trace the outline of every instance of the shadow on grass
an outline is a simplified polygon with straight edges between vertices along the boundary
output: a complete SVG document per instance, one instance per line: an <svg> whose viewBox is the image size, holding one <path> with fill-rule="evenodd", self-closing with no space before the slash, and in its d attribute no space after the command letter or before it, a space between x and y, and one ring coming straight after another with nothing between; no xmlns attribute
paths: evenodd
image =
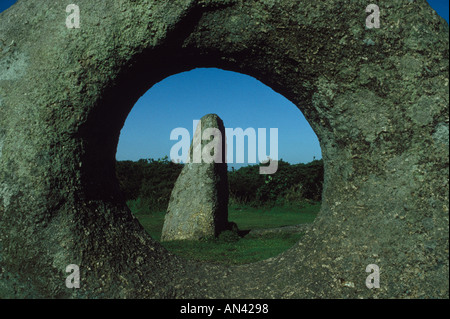
<svg viewBox="0 0 450 319"><path fill-rule="evenodd" d="M276 206L264 209L240 205L229 205L229 220L234 222L239 226L237 232L225 231L216 238L198 241L192 241L186 240L164 242L160 243L171 252L181 257L198 261L231 265L237 265L255 262L276 256L296 244L304 234L305 227L295 227L304 224L311 224L320 210L320 203L307 203L300 207ZM155 240L160 241L165 212L153 213L139 213L134 214L146 230Z"/></svg>

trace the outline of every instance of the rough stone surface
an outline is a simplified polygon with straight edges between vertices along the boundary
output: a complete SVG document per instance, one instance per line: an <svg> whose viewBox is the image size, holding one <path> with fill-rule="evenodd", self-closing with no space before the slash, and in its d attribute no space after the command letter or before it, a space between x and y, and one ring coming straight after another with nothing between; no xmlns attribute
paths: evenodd
<svg viewBox="0 0 450 319"><path fill-rule="evenodd" d="M196 129L190 149L190 160L183 168L174 186L169 203L162 231L161 241L179 240L196 240L214 237L227 228L228 224L228 181L227 174L225 128L221 119L216 114L209 114L202 117ZM214 135L210 135L209 128L218 132ZM206 156L202 156L204 151Z"/></svg>
<svg viewBox="0 0 450 319"><path fill-rule="evenodd" d="M449 25L423 0L380 1L381 29L367 29L365 25L367 1L215 0L101 1L77 0L81 13L81 29L67 29L65 25L67 1L21 0L0 15L0 297L161 298L449 298L449 145L444 133L448 131L449 79ZM297 245L279 256L253 264L232 267L196 263L172 256L151 238L126 207L115 177L115 155L120 130L132 106L151 86L169 76L196 67L216 67L253 76L290 100L301 109L320 140L325 167L324 188L321 212L312 226ZM70 264L80 265L81 289L67 289L65 267ZM367 264L377 264L380 268L380 289L368 289L365 284Z"/></svg>

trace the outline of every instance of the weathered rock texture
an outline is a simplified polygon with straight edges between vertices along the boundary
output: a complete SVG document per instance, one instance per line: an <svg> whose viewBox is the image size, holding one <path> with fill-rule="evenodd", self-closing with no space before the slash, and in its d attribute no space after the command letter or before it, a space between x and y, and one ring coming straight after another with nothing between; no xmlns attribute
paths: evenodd
<svg viewBox="0 0 450 319"><path fill-rule="evenodd" d="M216 0L104 1L77 0L81 13L81 29L65 28L67 1L21 0L0 15L0 297L36 297L247 298L358 298L449 297L448 167L449 163L448 110L449 25L432 10L425 0L380 1L381 29L367 29L365 25L367 1ZM127 208L115 177L115 154L120 131L133 103L154 84L168 76L196 67L216 67L253 76L283 95L301 109L320 139L325 168L322 209L314 224L297 245L279 256L262 262L230 268L216 265L198 264L175 257L151 239ZM81 288L69 290L65 285L65 267L70 264L80 265ZM381 270L380 289L368 289L365 284L367 264L377 264Z"/></svg>
<svg viewBox="0 0 450 319"><path fill-rule="evenodd" d="M193 141L190 148L190 160L183 168L174 186L163 226L161 240L165 241L176 240L197 240L216 236L228 227L228 180L227 176L225 128L221 119L216 114L208 114L201 119L194 134Z"/></svg>

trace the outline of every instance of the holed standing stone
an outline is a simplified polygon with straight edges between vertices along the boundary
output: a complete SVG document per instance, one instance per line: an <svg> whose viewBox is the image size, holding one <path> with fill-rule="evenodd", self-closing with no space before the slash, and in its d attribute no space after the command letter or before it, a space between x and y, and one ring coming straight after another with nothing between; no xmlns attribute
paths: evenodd
<svg viewBox="0 0 450 319"><path fill-rule="evenodd" d="M182 240L197 240L216 236L228 227L228 181L227 176L225 128L222 120L215 114L207 114L200 120L193 137L189 152L189 156L174 186L169 203L161 236L161 241Z"/></svg>
<svg viewBox="0 0 450 319"><path fill-rule="evenodd" d="M111 1L76 0L82 12L80 30L65 27L64 1L19 1L0 15L0 298L222 298L296 298L300 299L387 298L449 298L449 58L449 26L425 1L378 1L381 12L381 28L367 29L365 24L367 0L318 1L314 0L238 1L233 0ZM215 67L252 76L292 101L303 113L320 140L325 171L321 210L312 227L295 246L277 257L242 267L210 266L174 257L154 242L125 205L115 173L116 151L121 128L135 102L153 85L170 75L201 67ZM67 289L65 268L71 264L80 265L81 284L79 289ZM380 266L380 289L367 289L365 268L369 263Z"/></svg>

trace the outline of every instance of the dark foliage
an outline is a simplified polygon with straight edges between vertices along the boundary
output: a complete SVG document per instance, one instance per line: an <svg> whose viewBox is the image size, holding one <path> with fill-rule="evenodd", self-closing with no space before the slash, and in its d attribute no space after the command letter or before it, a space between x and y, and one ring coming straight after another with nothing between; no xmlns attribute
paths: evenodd
<svg viewBox="0 0 450 319"><path fill-rule="evenodd" d="M229 173L230 194L230 198L240 202L259 205L265 205L281 201L300 200L304 199L316 201L320 201L322 192L323 182L323 164L322 160L316 160L307 164L296 164L292 165L282 160L278 161L278 169L276 173L271 175L260 175L258 165L244 167Z"/></svg>
<svg viewBox="0 0 450 319"><path fill-rule="evenodd" d="M141 199L141 204L147 206L146 208L151 211L164 211L167 207L172 189L184 165L173 163L166 158L156 160L152 159L142 159L136 162L128 161L118 161L116 167L116 171L119 182L127 200L132 200Z"/></svg>
<svg viewBox="0 0 450 319"><path fill-rule="evenodd" d="M243 167L238 170L233 170L228 172L230 196L230 201L258 206L264 206L277 203L296 202L304 200L321 201L323 178L323 163L321 159L305 164L296 164L292 165L280 159L278 169L274 175L259 175L259 166L255 165ZM183 168L183 164L176 164L165 158L156 160L150 159L142 159L136 162L128 161L117 161L117 176L127 200L138 200L141 207L146 211L166 211L171 192L178 176Z"/></svg>

